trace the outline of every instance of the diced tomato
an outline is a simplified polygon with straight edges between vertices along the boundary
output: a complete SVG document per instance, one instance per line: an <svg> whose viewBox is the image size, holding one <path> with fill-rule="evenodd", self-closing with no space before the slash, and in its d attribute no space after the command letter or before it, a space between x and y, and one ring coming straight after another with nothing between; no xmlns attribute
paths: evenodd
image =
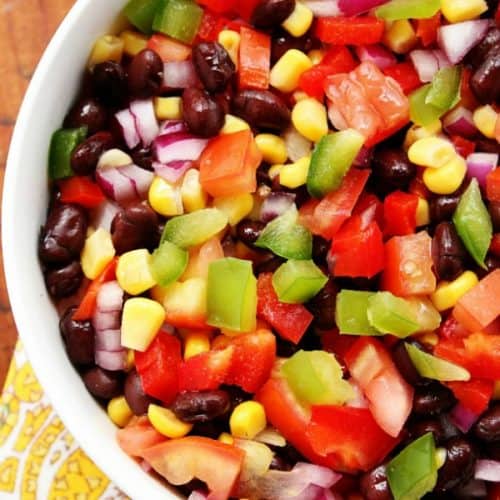
<svg viewBox="0 0 500 500"><path fill-rule="evenodd" d="M214 197L235 195L245 193L253 193L256 189L256 171L262 159L262 155L257 147L251 131L245 130L237 133L221 135L212 140L202 153L200 160L200 181L205 191Z"/></svg>
<svg viewBox="0 0 500 500"><path fill-rule="evenodd" d="M269 35L251 29L243 26L240 31L241 39L239 53L240 57L239 62L239 86L243 89L267 89L269 85L271 53L271 39Z"/></svg>
<svg viewBox="0 0 500 500"><path fill-rule="evenodd" d="M427 295L433 293L436 288L436 278L432 270L433 263L431 252L431 239L427 232L423 231L416 234L391 238L385 245L385 264L382 276L382 288L402 297L417 295Z"/></svg>
<svg viewBox="0 0 500 500"><path fill-rule="evenodd" d="M257 311L258 317L268 322L281 337L296 344L300 341L313 319L313 315L301 304L288 304L280 302L274 289L272 283L272 273L261 273L258 278L257 288L258 298L258 302Z"/></svg>
<svg viewBox="0 0 500 500"><path fill-rule="evenodd" d="M61 194L60 201L64 203L74 203L90 209L96 207L102 203L106 198L98 184L97 184L87 177L76 176L60 181L59 184Z"/></svg>
<svg viewBox="0 0 500 500"><path fill-rule="evenodd" d="M400 86L403 92L407 95L422 85L417 72L411 62L403 62L384 69L383 71L386 76L394 79Z"/></svg>
<svg viewBox="0 0 500 500"><path fill-rule="evenodd" d="M197 0L198 3L208 8L214 12L220 14L227 14L233 12L237 0Z"/></svg>
<svg viewBox="0 0 500 500"><path fill-rule="evenodd" d="M496 168L496 169L492 171L487 175L486 186L486 195L487 199L491 202L500 202L500 168Z"/></svg>
<svg viewBox="0 0 500 500"><path fill-rule="evenodd" d="M466 158L475 151L476 146L474 142L466 139L460 136L455 135L450 137L457 151L462 157Z"/></svg>
<svg viewBox="0 0 500 500"><path fill-rule="evenodd" d="M471 88L470 84L470 80L472 76L472 69L463 66L462 72L460 93L461 97L460 104L468 109L473 110L477 108L480 104L477 99Z"/></svg>
<svg viewBox="0 0 500 500"><path fill-rule="evenodd" d="M192 50L190 46L184 44L178 41L161 34L155 33L149 40L147 46L150 49L156 52L164 62L183 61L191 57Z"/></svg>
<svg viewBox="0 0 500 500"><path fill-rule="evenodd" d="M189 258L188 265L181 278L182 281L192 278L200 278L207 279L208 275L208 269L211 262L219 259L224 258L224 252L219 238L214 237L199 247L195 247L189 251Z"/></svg>
<svg viewBox="0 0 500 500"><path fill-rule="evenodd" d="M439 336L444 339L462 338L467 336L471 333L465 328L450 314L441 324L438 330Z"/></svg>
<svg viewBox="0 0 500 500"><path fill-rule="evenodd" d="M361 196L353 212L354 215L359 215L363 221L363 225L368 225L369 223L374 221L378 224L379 228L383 228L383 224L384 208L382 203L375 194L365 192Z"/></svg>
<svg viewBox="0 0 500 500"><path fill-rule="evenodd" d="M166 441L166 437L156 431L150 423L148 417L139 417L130 422L127 426L122 429L119 429L116 434L118 443L124 452L133 457L142 457L143 451L162 442Z"/></svg>
<svg viewBox="0 0 500 500"><path fill-rule="evenodd" d="M321 41L335 45L365 45L376 44L382 40L385 25L383 21L374 17L364 16L360 17L327 17L317 18L314 33Z"/></svg>
<svg viewBox="0 0 500 500"><path fill-rule="evenodd" d="M199 40L204 41L217 41L219 33L223 30L227 20L214 13L209 10L205 10L202 19L198 32L197 36Z"/></svg>
<svg viewBox="0 0 500 500"><path fill-rule="evenodd" d="M262 0L247 0L243 1L235 1L235 11L239 14L241 18L246 19L244 20L249 21L256 7L260 2Z"/></svg>
<svg viewBox="0 0 500 500"><path fill-rule="evenodd" d="M320 339L321 337L321 344L322 348L326 351L334 354L338 357L343 361L345 356L357 339L357 337L350 335L341 335L337 329L332 330L321 332Z"/></svg>
<svg viewBox="0 0 500 500"><path fill-rule="evenodd" d="M331 68L334 73L347 73L353 70L357 67L357 63L349 49L342 44L341 45L331 46L323 57L321 63Z"/></svg>
<svg viewBox="0 0 500 500"><path fill-rule="evenodd" d="M441 25L441 13L439 12L431 18L423 19L419 19L416 21L417 25L416 36L420 39L423 46L427 47L433 44L437 40L437 36L438 30Z"/></svg>
<svg viewBox="0 0 500 500"><path fill-rule="evenodd" d="M170 483L175 485L184 484L195 478L205 482L210 492L207 500L227 500L230 496L240 473L245 455L244 451L234 446L212 439L196 436L188 436L183 438L170 440L150 448L144 451L144 459L162 476Z"/></svg>
<svg viewBox="0 0 500 500"><path fill-rule="evenodd" d="M160 331L145 352L135 351L135 364L143 386L144 391L149 395L158 399L168 406L171 403L179 391L179 369L181 362L181 345L179 340L174 336L163 331Z"/></svg>
<svg viewBox="0 0 500 500"><path fill-rule="evenodd" d="M384 201L384 234L387 236L403 236L415 233L416 227L416 215L418 203L418 196L414 194L410 194L399 191L394 191L387 196Z"/></svg>
<svg viewBox="0 0 500 500"><path fill-rule="evenodd" d="M489 252L491 252L494 256L499 257L500 257L500 233L497 233L493 235L492 240L490 244Z"/></svg>
<svg viewBox="0 0 500 500"><path fill-rule="evenodd" d="M467 382L448 382L448 386L453 392L455 396L461 404L463 406L473 412L474 414L479 415L485 411L492 397L494 388L494 382L492 381L476 379L473 379Z"/></svg>

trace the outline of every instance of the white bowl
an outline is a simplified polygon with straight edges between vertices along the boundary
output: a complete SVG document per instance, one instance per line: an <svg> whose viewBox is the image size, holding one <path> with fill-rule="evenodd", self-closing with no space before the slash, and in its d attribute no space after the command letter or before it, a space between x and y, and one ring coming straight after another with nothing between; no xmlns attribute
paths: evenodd
<svg viewBox="0 0 500 500"><path fill-rule="evenodd" d="M85 451L111 480L133 499L176 499L180 497L148 475L119 448L115 439L116 430L102 409L87 392L79 376L67 359L59 333L57 313L46 291L37 255L37 242L40 228L46 217L48 198L47 162L49 142L53 131L59 128L77 92L88 55L95 39L110 30L126 0L78 0L59 28L44 54L33 77L17 120L8 158L3 195L2 237L7 286L16 325L36 374L61 419Z"/></svg>

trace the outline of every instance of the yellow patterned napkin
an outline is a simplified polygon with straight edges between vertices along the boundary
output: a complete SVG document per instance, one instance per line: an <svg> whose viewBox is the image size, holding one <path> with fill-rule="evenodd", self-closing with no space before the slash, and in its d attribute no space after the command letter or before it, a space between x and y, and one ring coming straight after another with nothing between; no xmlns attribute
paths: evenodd
<svg viewBox="0 0 500 500"><path fill-rule="evenodd" d="M18 342L0 401L0 499L8 498L26 500L123 500L127 498L96 466L82 451L54 412L35 376L27 359L21 343Z"/></svg>

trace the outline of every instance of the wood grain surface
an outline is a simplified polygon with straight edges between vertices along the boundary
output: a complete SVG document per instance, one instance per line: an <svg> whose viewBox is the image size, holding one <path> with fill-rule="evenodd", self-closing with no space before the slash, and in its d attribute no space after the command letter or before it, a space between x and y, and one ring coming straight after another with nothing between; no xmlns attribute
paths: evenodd
<svg viewBox="0 0 500 500"><path fill-rule="evenodd" d="M29 82L41 55L49 40L66 13L76 0L0 0L0 186L3 185L5 166L9 143L20 104ZM16 340L17 334L10 310L5 284L2 261L0 261L0 391L2 386Z"/></svg>

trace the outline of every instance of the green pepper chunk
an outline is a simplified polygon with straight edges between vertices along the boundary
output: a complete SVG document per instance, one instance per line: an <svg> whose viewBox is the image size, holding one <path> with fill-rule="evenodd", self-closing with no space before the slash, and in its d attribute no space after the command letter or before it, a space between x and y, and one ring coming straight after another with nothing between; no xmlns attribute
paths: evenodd
<svg viewBox="0 0 500 500"><path fill-rule="evenodd" d="M294 205L284 213L284 214L268 223L255 243L256 247L268 249L277 255L287 259L304 260L309 260L312 255L312 236L309 230L297 223L298 215L297 209Z"/></svg>
<svg viewBox="0 0 500 500"><path fill-rule="evenodd" d="M256 326L257 302L257 281L253 273L251 261L229 257L213 261L209 266L207 286L207 311L208 315L207 324L216 327L241 332L249 332L254 330Z"/></svg>
<svg viewBox="0 0 500 500"><path fill-rule="evenodd" d="M459 102L460 98L461 70L460 66L451 66L453 67L444 68L438 71L434 77L430 89L425 98L425 103L445 111L449 110Z"/></svg>
<svg viewBox="0 0 500 500"><path fill-rule="evenodd" d="M346 290L341 290L336 297L335 317L337 326L341 334L354 335L367 335L372 336L381 334L372 326L368 320L367 312L369 304L369 299L376 294L373 292Z"/></svg>
<svg viewBox="0 0 500 500"><path fill-rule="evenodd" d="M71 155L73 151L87 136L87 126L75 129L58 129L52 136L49 153L49 176L50 180L57 180L69 177L75 175L71 167Z"/></svg>
<svg viewBox="0 0 500 500"><path fill-rule="evenodd" d="M348 129L342 131L326 135L319 142L313 152L307 178L307 188L312 197L320 198L333 191L339 188L344 177L359 153L365 140L362 134L353 129Z"/></svg>
<svg viewBox="0 0 500 500"><path fill-rule="evenodd" d="M187 44L191 44L194 40L197 34L203 15L203 9L196 4L193 0L159 0L159 5L156 12L153 23L153 30L158 31Z"/></svg>
<svg viewBox="0 0 500 500"><path fill-rule="evenodd" d="M143 33L148 34L152 34L152 29L153 21L159 5L160 5L160 0L130 0L124 9L124 13L128 20Z"/></svg>
<svg viewBox="0 0 500 500"><path fill-rule="evenodd" d="M491 242L493 231L492 223L490 215L483 201L477 179L473 178L469 186L462 196L453 217L453 221L460 237L469 253L482 268L487 269L484 261Z"/></svg>
<svg viewBox="0 0 500 500"><path fill-rule="evenodd" d="M414 441L400 452L397 456L388 463L386 468L389 485L395 500L419 500L427 493L433 490L437 481L437 469L435 444L433 434L430 432Z"/></svg>
<svg viewBox="0 0 500 500"><path fill-rule="evenodd" d="M432 85L430 83L421 87L409 95L410 111L410 120L417 125L425 127L440 118L445 112L429 103L426 103L427 96L431 89Z"/></svg>
<svg viewBox="0 0 500 500"><path fill-rule="evenodd" d="M389 21L393 21L405 19L424 19L432 17L438 12L441 6L440 4L440 0L392 0L392 1L381 6L375 10L375 15L379 18Z"/></svg>
<svg viewBox="0 0 500 500"><path fill-rule="evenodd" d="M351 384L342 378L342 368L333 355L324 351L306 351L300 350L291 357L282 365L281 370L293 392L299 400L309 404L329 404L340 405L356 397Z"/></svg>
<svg viewBox="0 0 500 500"><path fill-rule="evenodd" d="M152 254L150 269L154 279L160 286L167 286L176 281L184 272L188 263L189 255L187 251L178 247L169 241L164 241Z"/></svg>
<svg viewBox="0 0 500 500"><path fill-rule="evenodd" d="M328 279L312 260L290 260L280 266L273 275L272 283L280 301L286 303L298 304L306 302L313 298L325 285Z"/></svg>

